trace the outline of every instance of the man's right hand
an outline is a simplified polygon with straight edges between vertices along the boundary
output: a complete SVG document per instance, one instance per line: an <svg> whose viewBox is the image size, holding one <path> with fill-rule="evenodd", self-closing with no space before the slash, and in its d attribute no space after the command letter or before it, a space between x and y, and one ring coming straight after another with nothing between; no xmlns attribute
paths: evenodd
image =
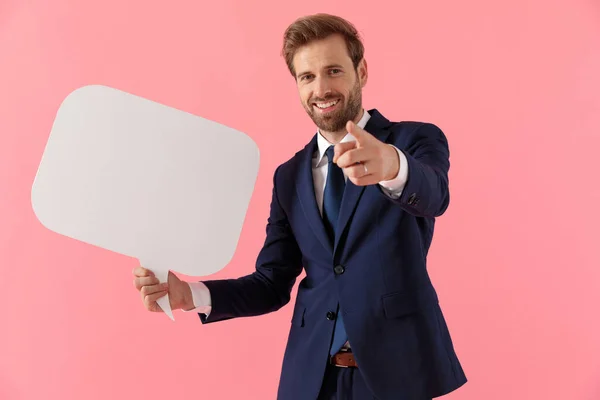
<svg viewBox="0 0 600 400"><path fill-rule="evenodd" d="M169 271L168 282L160 284L159 281L151 271L140 266L134 269L133 273L135 277L134 281L134 286L140 293L143 303L147 310L154 312L161 312L163 311L157 303L157 300L168 293L171 309L174 310L179 309L190 310L194 308L193 300L190 287L188 283L181 280Z"/></svg>

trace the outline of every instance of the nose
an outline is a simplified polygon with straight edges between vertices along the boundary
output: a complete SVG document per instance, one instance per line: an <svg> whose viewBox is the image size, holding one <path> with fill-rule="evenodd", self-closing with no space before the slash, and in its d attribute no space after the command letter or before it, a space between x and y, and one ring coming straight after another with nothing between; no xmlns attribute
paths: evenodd
<svg viewBox="0 0 600 400"><path fill-rule="evenodd" d="M314 91L314 97L318 99L323 100L329 95L331 94L331 88L327 79L323 77L319 77L315 79L314 84L315 84Z"/></svg>

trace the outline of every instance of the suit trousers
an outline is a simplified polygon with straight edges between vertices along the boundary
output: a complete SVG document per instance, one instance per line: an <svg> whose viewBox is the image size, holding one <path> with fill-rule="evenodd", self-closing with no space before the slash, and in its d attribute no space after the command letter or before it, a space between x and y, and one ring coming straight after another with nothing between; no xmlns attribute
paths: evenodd
<svg viewBox="0 0 600 400"><path fill-rule="evenodd" d="M319 395L318 400L378 400L371 392L366 385L358 368L350 368L338 367L328 363L326 370L324 380Z"/></svg>

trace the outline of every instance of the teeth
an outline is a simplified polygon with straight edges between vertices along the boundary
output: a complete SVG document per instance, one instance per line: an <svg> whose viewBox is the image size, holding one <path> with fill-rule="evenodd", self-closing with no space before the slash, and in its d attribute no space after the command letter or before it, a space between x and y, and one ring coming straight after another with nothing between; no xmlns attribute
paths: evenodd
<svg viewBox="0 0 600 400"><path fill-rule="evenodd" d="M319 108L324 109L332 106L336 104L337 104L338 100L333 101L328 103L316 103L316 106Z"/></svg>

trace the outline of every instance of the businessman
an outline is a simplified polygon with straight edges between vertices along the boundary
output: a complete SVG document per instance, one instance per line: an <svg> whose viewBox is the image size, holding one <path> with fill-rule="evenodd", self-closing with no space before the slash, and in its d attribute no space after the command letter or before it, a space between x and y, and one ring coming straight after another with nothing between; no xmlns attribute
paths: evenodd
<svg viewBox="0 0 600 400"><path fill-rule="evenodd" d="M435 219L443 214L449 205L449 149L446 137L435 124L420 122L391 122L376 109L363 109L361 94L368 77L363 45L355 27L340 17L323 13L297 19L285 32L282 53L296 85L303 106L317 128L309 143L275 170L266 237L252 273L235 279L184 282L171 274L168 285L160 285L152 273L140 267L136 268L134 282L148 311L161 311L155 300L169 292L172 308L198 312L201 323L206 324L240 317L257 316L278 310L289 302L292 288L304 268L306 276L299 284L278 389L278 400L338 399L422 400L442 396L464 385L467 380L457 356L433 285L427 272L426 261L433 235Z"/></svg>

